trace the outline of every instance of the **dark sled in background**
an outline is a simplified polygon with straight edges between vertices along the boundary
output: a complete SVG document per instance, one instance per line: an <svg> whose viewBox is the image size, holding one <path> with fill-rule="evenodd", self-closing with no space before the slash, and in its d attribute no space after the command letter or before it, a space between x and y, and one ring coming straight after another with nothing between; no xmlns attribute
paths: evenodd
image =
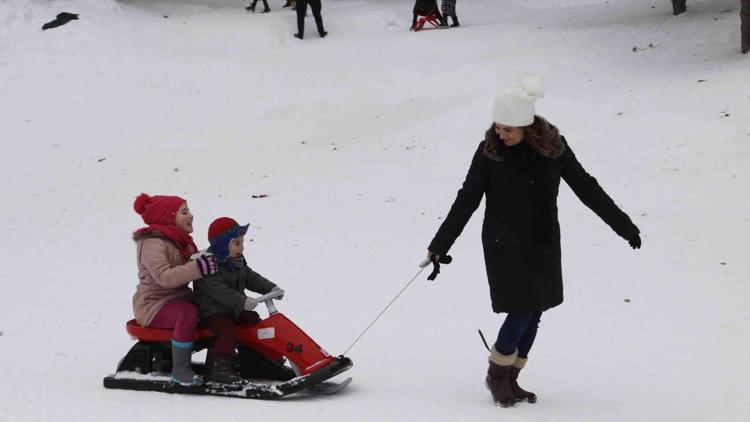
<svg viewBox="0 0 750 422"><path fill-rule="evenodd" d="M103 383L105 388L163 392L187 394L214 395L262 399L277 399L296 392L304 391L316 394L333 394L349 384L351 377L339 383L325 381L353 367L352 361L345 356L332 357L293 322L276 310L272 300L280 294L275 292L257 298L268 306L269 317L254 325L238 325L237 335L240 371L244 379L242 383L220 384L209 382L196 386L183 386L170 380L172 330L142 327L133 320L127 322L126 331L138 341L119 363L115 374L105 377ZM209 349L204 364L193 364L194 371L205 376L212 370L213 332L199 328L195 337L193 352ZM254 379L276 380L278 382L262 382ZM285 358L289 366L280 363Z"/></svg>

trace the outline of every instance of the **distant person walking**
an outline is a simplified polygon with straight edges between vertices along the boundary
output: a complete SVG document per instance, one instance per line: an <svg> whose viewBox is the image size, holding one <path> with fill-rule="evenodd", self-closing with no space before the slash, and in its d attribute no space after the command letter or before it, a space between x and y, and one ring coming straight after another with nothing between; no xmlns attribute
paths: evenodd
<svg viewBox="0 0 750 422"><path fill-rule="evenodd" d="M453 24L449 27L456 27L460 26L456 13L456 0L442 0L441 9L442 9L443 17L441 21L441 27L448 27L448 18L449 16L453 19Z"/></svg>
<svg viewBox="0 0 750 422"><path fill-rule="evenodd" d="M258 2L260 0L253 0L251 4L247 7L246 6L246 10L251 11L254 13ZM267 13L271 10L267 2L267 0L262 0L264 7L264 9L260 12L263 13Z"/></svg>
<svg viewBox="0 0 750 422"><path fill-rule="evenodd" d="M526 364L543 312L563 303L560 236L557 201L560 179L564 180L580 200L635 249L641 246L639 229L605 192L594 177L588 174L556 127L535 113L534 101L544 93L541 83L536 77L526 77L519 86L499 94L494 101L493 122L475 151L467 176L447 216L428 247L428 257L435 262L447 253L484 197L485 209L482 236L484 257L493 312L508 313L490 353L486 384L496 404L507 407L518 401L536 402L536 395L521 388L517 382L518 374Z"/></svg>
<svg viewBox="0 0 750 422"><path fill-rule="evenodd" d="M321 13L321 0L296 0L297 25L298 31L294 36L299 39L304 39L304 21L306 14L308 4L310 5L320 38L326 37L327 33L324 29Z"/></svg>

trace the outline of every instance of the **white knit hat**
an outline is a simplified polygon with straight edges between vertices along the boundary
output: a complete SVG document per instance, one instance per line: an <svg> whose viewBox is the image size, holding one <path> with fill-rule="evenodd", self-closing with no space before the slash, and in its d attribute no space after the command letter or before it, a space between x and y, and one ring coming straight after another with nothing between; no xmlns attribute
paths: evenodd
<svg viewBox="0 0 750 422"><path fill-rule="evenodd" d="M519 85L503 91L496 95L494 102L493 113L493 121L506 126L519 127L529 126L534 122L535 110L534 104L537 98L543 97L544 89L542 82L537 76L525 76Z"/></svg>

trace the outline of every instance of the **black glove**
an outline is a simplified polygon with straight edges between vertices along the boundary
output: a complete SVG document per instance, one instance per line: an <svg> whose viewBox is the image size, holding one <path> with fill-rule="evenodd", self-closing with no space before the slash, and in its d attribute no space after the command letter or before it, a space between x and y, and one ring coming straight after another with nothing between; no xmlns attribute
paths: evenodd
<svg viewBox="0 0 750 422"><path fill-rule="evenodd" d="M630 236L628 240L629 245L634 249L640 249L641 245L641 237L640 239L639 233L635 233L635 234Z"/></svg>
<svg viewBox="0 0 750 422"><path fill-rule="evenodd" d="M75 14L67 12L62 12L57 15L55 19L51 21L44 24L41 29L45 30L55 28L65 24L72 20L78 20L78 14Z"/></svg>
<svg viewBox="0 0 750 422"><path fill-rule="evenodd" d="M625 237L629 244L633 249L639 249L641 246L641 239L639 235L640 231L637 226L633 225L628 231Z"/></svg>
<svg viewBox="0 0 750 422"><path fill-rule="evenodd" d="M450 264L452 261L452 257L448 255L442 256L438 259L438 255L434 254L429 257L433 265L433 269L432 273L428 276L427 280L431 281L435 280L435 279L440 272L440 263L446 264Z"/></svg>

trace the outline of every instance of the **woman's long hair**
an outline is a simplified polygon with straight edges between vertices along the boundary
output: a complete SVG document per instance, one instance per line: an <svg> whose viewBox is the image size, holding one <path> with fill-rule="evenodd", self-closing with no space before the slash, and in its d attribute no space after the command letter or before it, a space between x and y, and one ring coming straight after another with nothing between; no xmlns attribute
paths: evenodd
<svg viewBox="0 0 750 422"><path fill-rule="evenodd" d="M524 133L524 141L528 143L535 151L546 157L553 158L557 158L565 152L565 147L560 134L558 128L541 116L535 115L533 124L521 128ZM501 143L499 136L495 132L494 122L486 133L487 149L489 153L498 154Z"/></svg>

